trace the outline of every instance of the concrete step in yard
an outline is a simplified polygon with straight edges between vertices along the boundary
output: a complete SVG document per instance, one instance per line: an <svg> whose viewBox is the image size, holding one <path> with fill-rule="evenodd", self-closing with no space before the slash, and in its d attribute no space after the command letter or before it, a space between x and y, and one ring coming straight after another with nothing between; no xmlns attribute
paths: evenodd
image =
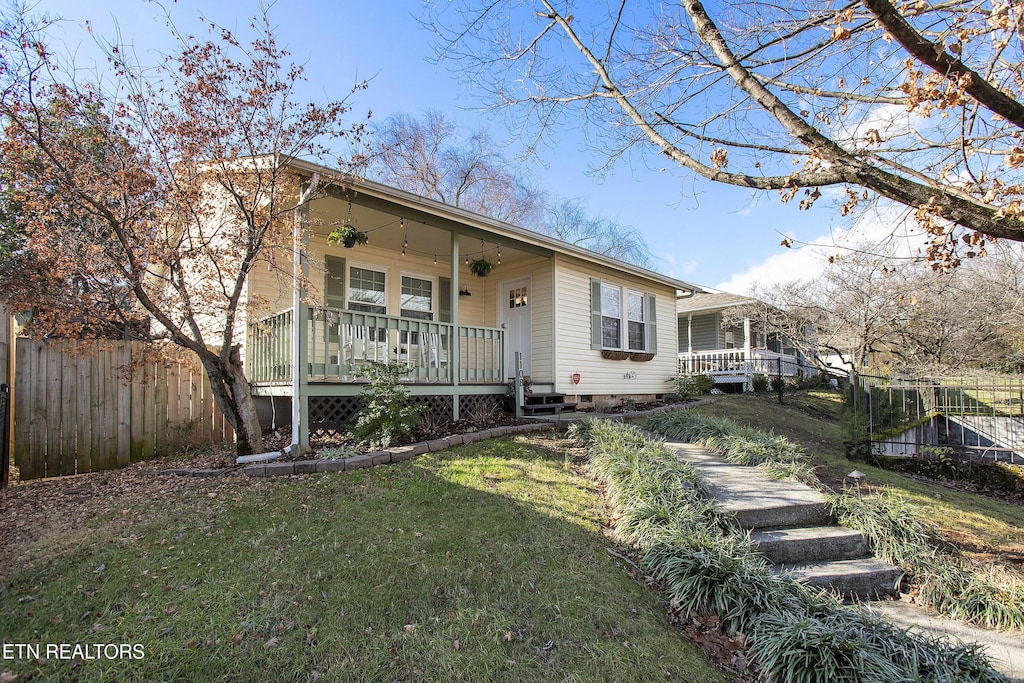
<svg viewBox="0 0 1024 683"><path fill-rule="evenodd" d="M847 598L876 599L895 594L897 584L902 574L900 568L871 557L866 558L777 566L780 571L786 571L814 586L827 589L842 595Z"/></svg>
<svg viewBox="0 0 1024 683"><path fill-rule="evenodd" d="M814 527L778 529L758 529L750 533L750 538L756 550L776 565L787 565L835 560L843 560L863 558L870 555L867 541L861 533L841 526L816 526Z"/></svg>
<svg viewBox="0 0 1024 683"><path fill-rule="evenodd" d="M795 502L787 504L781 504L767 495L762 503L765 507L755 507L730 505L728 501L722 507L733 514L740 527L747 530L770 529L785 527L815 527L828 525L834 522L831 512L824 502Z"/></svg>

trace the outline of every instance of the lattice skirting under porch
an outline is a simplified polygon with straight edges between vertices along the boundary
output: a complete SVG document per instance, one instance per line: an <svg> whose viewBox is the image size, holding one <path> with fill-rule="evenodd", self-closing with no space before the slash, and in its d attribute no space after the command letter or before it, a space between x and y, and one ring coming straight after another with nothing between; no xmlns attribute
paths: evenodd
<svg viewBox="0 0 1024 683"><path fill-rule="evenodd" d="M504 399L504 395L490 395L464 395L459 397L460 419L477 420L490 416L497 415L503 411Z"/></svg>
<svg viewBox="0 0 1024 683"><path fill-rule="evenodd" d="M356 421L358 413L362 406L362 398L358 396L312 396L308 399L310 439L340 437ZM435 421L450 421L453 416L453 396L410 396L410 403L425 405L425 413ZM462 396L460 402L460 410L479 410L477 402L466 403L466 399L488 399L494 397L478 396Z"/></svg>

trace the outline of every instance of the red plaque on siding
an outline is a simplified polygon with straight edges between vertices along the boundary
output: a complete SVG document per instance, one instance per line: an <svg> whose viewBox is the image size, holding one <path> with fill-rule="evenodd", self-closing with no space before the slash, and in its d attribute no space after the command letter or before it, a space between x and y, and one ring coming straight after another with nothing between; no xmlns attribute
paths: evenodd
<svg viewBox="0 0 1024 683"><path fill-rule="evenodd" d="M571 377L574 384L574 385L578 385L580 383L581 377L580 373L573 373Z"/></svg>

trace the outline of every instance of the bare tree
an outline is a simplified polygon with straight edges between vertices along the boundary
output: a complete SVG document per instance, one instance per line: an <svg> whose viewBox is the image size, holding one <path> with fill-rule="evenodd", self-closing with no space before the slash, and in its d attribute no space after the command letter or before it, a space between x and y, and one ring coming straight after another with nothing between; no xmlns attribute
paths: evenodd
<svg viewBox="0 0 1024 683"><path fill-rule="evenodd" d="M920 374L934 370L959 371L974 368L1017 370L1024 359L1024 338L1019 331L1024 327L1024 261L1020 244L998 243L987 259L976 259L949 273L900 267L900 260L891 256L855 252L835 260L818 278L807 282L790 283L756 295L775 305L761 304L771 326L792 338L808 326L814 333L810 340L820 349L834 353L845 363L860 368L885 364L897 370Z"/></svg>
<svg viewBox="0 0 1024 683"><path fill-rule="evenodd" d="M561 240L625 261L647 268L653 268L653 257L644 237L638 229L623 224L616 220L588 214L581 199L562 199L551 202L548 206L540 230Z"/></svg>
<svg viewBox="0 0 1024 683"><path fill-rule="evenodd" d="M537 225L543 215L544 195L508 163L486 131L480 129L463 140L455 121L436 111L428 111L421 121L404 113L390 117L375 129L377 143L370 172L382 182L455 206L486 215L496 219L529 227Z"/></svg>
<svg viewBox="0 0 1024 683"><path fill-rule="evenodd" d="M1024 106L1021 102L1024 4L992 2L907 3L896 7L887 0L852 2L753 2L716 5L711 13L699 0L620 2L597 6L565 0L459 0L441 5L428 19L440 37L439 53L496 103L520 115L518 126L545 133L561 121L583 122L596 147L606 149L610 162L630 150L661 155L705 179L758 190L774 190L808 210L829 186L845 190L844 215L874 195L905 205L932 238L926 254L940 270L956 266L962 257L984 253L990 237L1024 241L1021 195L1024 155Z"/></svg>
<svg viewBox="0 0 1024 683"><path fill-rule="evenodd" d="M19 13L6 15L0 30L0 110L4 127L0 148L6 202L24 236L17 257L39 265L37 272L5 272L0 287L15 308L37 307L37 328L64 334L89 334L73 316L85 310L152 320L152 335L195 353L209 376L213 396L236 433L238 454L261 449L261 431L236 342L238 315L245 305L245 278L273 246L289 240L298 226L296 209L311 198L313 188L302 191L287 162L296 155L326 156L325 138L358 136L362 127L341 125L349 106L342 100L319 105L297 101L296 88L303 79L301 67L287 63L288 52L276 44L266 13L253 20L254 38L246 45L229 30L210 24L212 39L202 40L178 32L167 19L179 47L155 67L147 68L124 45L109 45L110 73L88 82L73 64L61 64L47 48L46 23Z"/></svg>

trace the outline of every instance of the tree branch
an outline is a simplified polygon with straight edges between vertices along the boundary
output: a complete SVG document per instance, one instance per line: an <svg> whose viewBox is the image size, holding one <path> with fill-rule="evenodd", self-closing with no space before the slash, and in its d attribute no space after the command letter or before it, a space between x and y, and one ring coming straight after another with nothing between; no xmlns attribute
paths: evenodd
<svg viewBox="0 0 1024 683"><path fill-rule="evenodd" d="M984 106L1020 128L1024 128L1024 105L998 89L976 72L948 53L945 47L928 40L912 27L888 0L862 0L864 6L869 9L883 27L914 57L940 74L951 79L962 77L969 79L966 92Z"/></svg>

